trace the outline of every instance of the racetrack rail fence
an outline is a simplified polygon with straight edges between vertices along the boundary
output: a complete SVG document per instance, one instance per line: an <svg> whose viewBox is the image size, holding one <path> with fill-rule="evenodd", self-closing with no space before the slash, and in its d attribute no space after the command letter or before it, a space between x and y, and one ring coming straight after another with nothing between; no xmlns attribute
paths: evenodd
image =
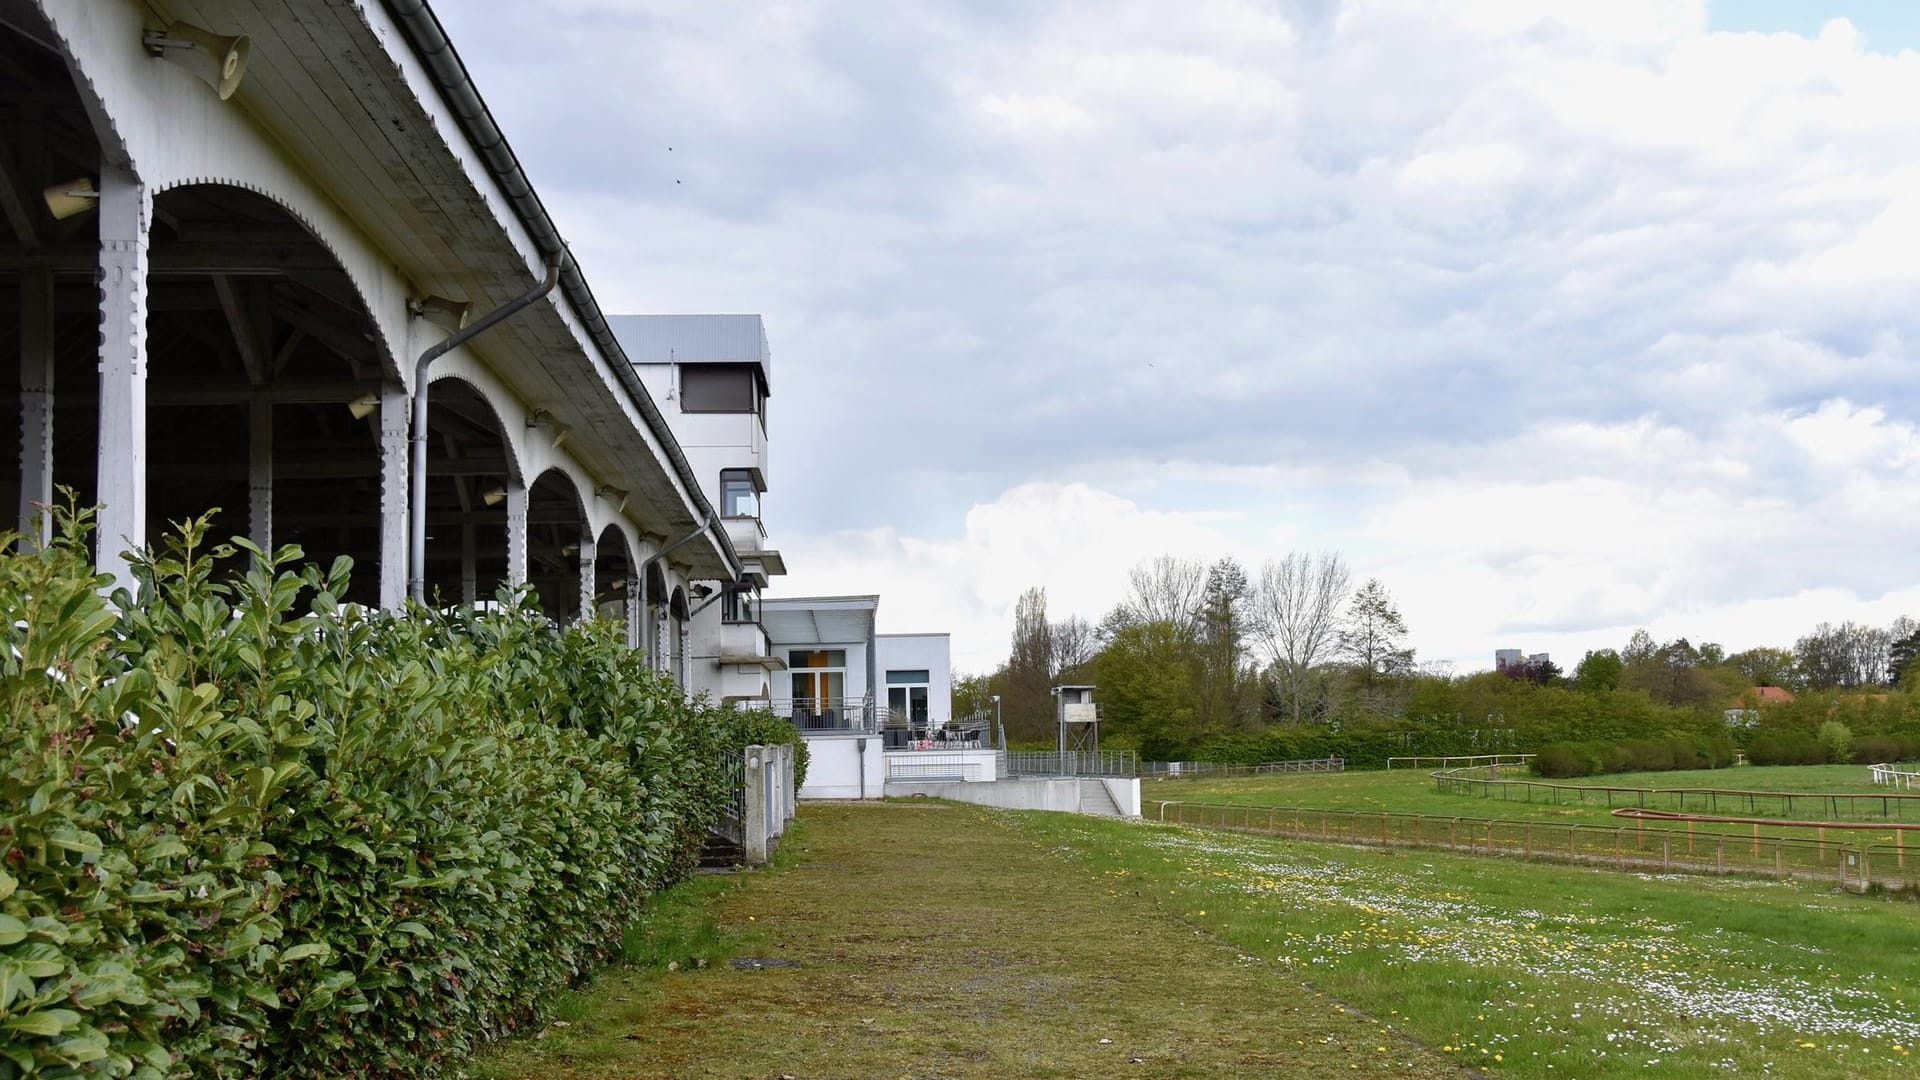
<svg viewBox="0 0 1920 1080"><path fill-rule="evenodd" d="M1481 764L1436 771L1430 774L1440 792L1493 799L1571 805L1599 805L1685 812L1766 814L1786 819L1815 813L1831 819L1920 821L1920 793L1804 792L1683 787L1657 788L1565 783L1500 777L1497 764Z"/></svg>
<svg viewBox="0 0 1920 1080"><path fill-rule="evenodd" d="M1465 854L1565 863L1637 873L1715 874L1826 881L1860 892L1870 887L1898 890L1911 888L1920 874L1920 848L1911 853L1892 843L1741 834L1632 825L1617 826L1424 815L1417 814L1164 801L1147 816L1166 823L1287 838L1373 847L1444 850Z"/></svg>

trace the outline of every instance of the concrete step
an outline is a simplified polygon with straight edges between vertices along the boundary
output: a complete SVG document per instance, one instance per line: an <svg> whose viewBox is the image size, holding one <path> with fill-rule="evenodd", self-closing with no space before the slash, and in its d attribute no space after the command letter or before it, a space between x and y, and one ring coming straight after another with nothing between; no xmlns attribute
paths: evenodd
<svg viewBox="0 0 1920 1080"><path fill-rule="evenodd" d="M1105 784L1097 779L1082 779L1080 783L1081 813L1103 816L1122 816L1120 809L1111 796Z"/></svg>

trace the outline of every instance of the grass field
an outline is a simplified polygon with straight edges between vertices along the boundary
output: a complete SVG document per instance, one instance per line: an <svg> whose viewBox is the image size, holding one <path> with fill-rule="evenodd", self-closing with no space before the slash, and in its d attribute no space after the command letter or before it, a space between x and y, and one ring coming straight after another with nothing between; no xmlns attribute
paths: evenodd
<svg viewBox="0 0 1920 1080"><path fill-rule="evenodd" d="M808 806L773 872L696 881L655 902L649 931L630 942L633 962L571 999L543 1038L515 1041L472 1065L489 1078L796 1077L1182 1077L1463 1076L1558 1078L1765 1076L1792 1079L1909 1077L1920 1028L1920 904L1777 882L1656 877L1425 852L1373 851L1060 814L1016 813L934 803Z"/></svg>
<svg viewBox="0 0 1920 1080"><path fill-rule="evenodd" d="M1288 970L1252 959L1187 924L1159 898L1056 855L1018 830L1019 816L942 803L803 806L800 831L784 840L779 867L768 873L697 880L656 905L653 933L634 941L634 962L572 998L543 1036L505 1044L471 1066L481 1077L556 1080L728 1077L855 1078L1207 1078L1460 1077L1455 1055L1393 1036L1373 1021L1305 989Z"/></svg>
<svg viewBox="0 0 1920 1080"><path fill-rule="evenodd" d="M1142 794L1146 817L1155 818L1159 801L1179 801L1407 813L1447 817L1492 818L1620 826L1604 803L1554 803L1535 790L1531 801L1519 790L1488 788L1486 797L1441 792L1426 769L1324 774L1299 774L1218 779L1143 781ZM1791 791L1886 793L1888 789L1872 785L1864 766L1781 766L1613 775L1555 782L1593 786L1672 788L1695 787ZM1869 831L1857 839L1888 843L1892 835ZM1514 771L1511 778L1531 780L1530 774ZM1648 822L1647 828L1685 826Z"/></svg>
<svg viewBox="0 0 1920 1080"><path fill-rule="evenodd" d="M1260 960L1292 973L1460 1061L1499 1075L1546 1077L1761 1075L1795 1078L1906 1076L1920 1033L1920 904L1839 894L1811 886L1768 882L1662 878L1422 852L1380 852L1058 815L1008 815L1035 841Z"/></svg>

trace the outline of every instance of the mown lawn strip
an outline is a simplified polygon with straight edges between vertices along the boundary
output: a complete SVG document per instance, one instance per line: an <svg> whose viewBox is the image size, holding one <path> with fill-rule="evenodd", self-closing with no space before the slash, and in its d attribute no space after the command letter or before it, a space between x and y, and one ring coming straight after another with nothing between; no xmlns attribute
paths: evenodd
<svg viewBox="0 0 1920 1080"><path fill-rule="evenodd" d="M489 1077L925 1077L1182 1077L1463 1076L1459 1063L1389 1035L1381 1024L1304 989L1298 980L1187 925L1136 889L1100 877L1023 836L1015 816L944 804L804 806L800 843L787 843L784 869L745 877L716 900L716 925L735 955L773 964L744 970L724 961L699 969L621 973L596 985L567 1026L510 1046L479 1064Z"/></svg>

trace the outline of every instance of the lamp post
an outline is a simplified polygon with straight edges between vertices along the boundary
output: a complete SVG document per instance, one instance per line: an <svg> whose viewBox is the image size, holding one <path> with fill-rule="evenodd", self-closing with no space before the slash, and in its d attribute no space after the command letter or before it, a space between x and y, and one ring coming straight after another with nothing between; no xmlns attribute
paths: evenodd
<svg viewBox="0 0 1920 1080"><path fill-rule="evenodd" d="M995 704L996 712L996 726L998 730L999 748L1004 751L1006 747L1003 722L1001 718L1001 696L996 694L991 696L991 700Z"/></svg>

